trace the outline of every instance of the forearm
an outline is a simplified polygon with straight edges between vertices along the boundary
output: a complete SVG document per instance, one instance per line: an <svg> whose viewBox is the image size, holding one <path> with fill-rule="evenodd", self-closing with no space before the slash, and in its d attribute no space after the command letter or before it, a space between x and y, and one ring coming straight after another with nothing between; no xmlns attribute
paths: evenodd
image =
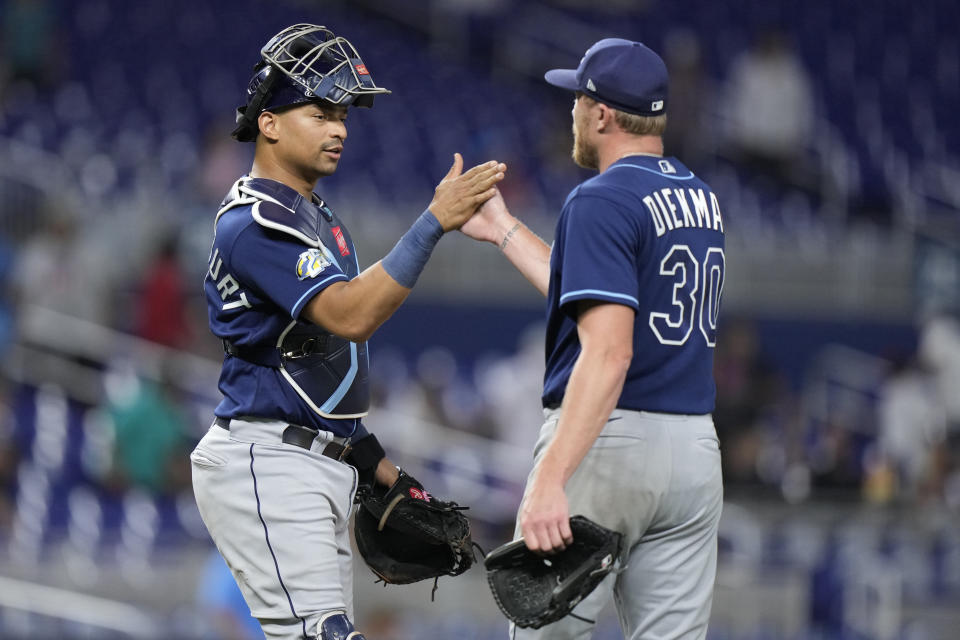
<svg viewBox="0 0 960 640"><path fill-rule="evenodd" d="M629 362L616 351L603 349L598 351L583 350L574 366L565 393L556 433L538 466L538 474L563 484L567 482L594 443L615 408L623 387Z"/></svg>
<svg viewBox="0 0 960 640"><path fill-rule="evenodd" d="M322 326L331 333L355 342L366 341L404 302L411 290L399 284L385 271L379 261L350 281L333 284L312 299L304 309L305 318Z"/></svg>
<svg viewBox="0 0 960 640"><path fill-rule="evenodd" d="M375 472L375 479L380 484L390 487L397 481L400 472L398 466L393 463L390 459L386 457L380 460Z"/></svg>
<svg viewBox="0 0 960 640"><path fill-rule="evenodd" d="M384 321L392 315L409 294L430 257L435 246L444 233L443 227L428 209L417 220L384 258L352 280L332 285L315 297L308 305L308 319L336 334L353 341L363 341L368 339Z"/></svg>
<svg viewBox="0 0 960 640"><path fill-rule="evenodd" d="M543 296L547 296L549 280L550 247L524 224L514 218L513 224L506 228L501 229L501 239L498 245L502 253L511 263Z"/></svg>

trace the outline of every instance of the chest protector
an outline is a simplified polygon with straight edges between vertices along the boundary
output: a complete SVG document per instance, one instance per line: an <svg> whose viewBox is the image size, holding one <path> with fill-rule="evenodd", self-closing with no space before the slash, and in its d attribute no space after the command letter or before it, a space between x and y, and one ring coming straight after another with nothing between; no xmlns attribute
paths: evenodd
<svg viewBox="0 0 960 640"><path fill-rule="evenodd" d="M259 365L277 368L284 378L311 409L323 417L336 419L355 418L367 415L369 407L368 355L366 342L353 342L335 335L318 325L294 319L280 335L276 345L260 348L250 348L224 344L227 353ZM347 231L332 211L321 201L309 203L299 196L293 203L262 192L256 180L238 182L234 190L239 196L235 204L252 204L252 216L260 226L289 235L311 247L319 249L351 279L358 275L359 269L352 241ZM227 202L217 215L222 215L232 203Z"/></svg>

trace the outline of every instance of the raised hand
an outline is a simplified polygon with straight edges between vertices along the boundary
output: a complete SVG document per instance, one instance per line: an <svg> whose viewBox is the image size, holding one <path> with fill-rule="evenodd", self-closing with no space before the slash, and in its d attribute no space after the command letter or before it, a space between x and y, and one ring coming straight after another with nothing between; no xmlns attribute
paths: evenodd
<svg viewBox="0 0 960 640"><path fill-rule="evenodd" d="M516 218L510 213L499 189L495 189L495 195L481 205L475 214L471 217L460 227L460 231L473 239L499 244L508 232L517 222Z"/></svg>
<svg viewBox="0 0 960 640"><path fill-rule="evenodd" d="M507 166L494 160L478 165L462 174L463 160L459 153L455 153L453 164L447 174L436 187L434 197L429 206L430 210L440 223L445 231L458 229L472 216L479 206L494 196L496 192L495 184L503 179Z"/></svg>

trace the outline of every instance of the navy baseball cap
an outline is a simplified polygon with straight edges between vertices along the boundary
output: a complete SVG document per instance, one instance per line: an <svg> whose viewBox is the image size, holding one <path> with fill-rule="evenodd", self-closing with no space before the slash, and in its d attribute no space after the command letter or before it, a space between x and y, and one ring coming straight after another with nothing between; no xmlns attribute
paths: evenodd
<svg viewBox="0 0 960 640"><path fill-rule="evenodd" d="M661 57L642 43L618 38L607 38L597 42L588 49L581 60L577 69L554 69L546 72L545 78L548 83L561 88L581 92L615 109L640 116L656 116L666 112L668 92L668 75L666 66Z"/></svg>

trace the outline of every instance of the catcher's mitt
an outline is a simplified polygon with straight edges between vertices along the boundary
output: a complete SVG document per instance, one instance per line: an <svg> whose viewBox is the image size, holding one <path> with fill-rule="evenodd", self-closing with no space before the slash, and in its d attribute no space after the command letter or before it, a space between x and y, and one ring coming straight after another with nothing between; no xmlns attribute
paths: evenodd
<svg viewBox="0 0 960 640"><path fill-rule="evenodd" d="M614 569L620 554L622 534L605 528L580 515L569 518L574 542L564 550L553 555L541 556L529 550L522 539L501 546L491 552L485 559L488 581L496 602L505 615L519 627L539 628L564 617Z"/></svg>
<svg viewBox="0 0 960 640"><path fill-rule="evenodd" d="M466 508L455 503L438 500L425 491L420 483L411 476L401 471L400 477L392 487L385 491L368 490L359 495L359 506L355 515L354 530L357 547L362 557L374 573L387 584L404 584L447 575L456 576L470 568L475 561L469 521L461 512Z"/></svg>

